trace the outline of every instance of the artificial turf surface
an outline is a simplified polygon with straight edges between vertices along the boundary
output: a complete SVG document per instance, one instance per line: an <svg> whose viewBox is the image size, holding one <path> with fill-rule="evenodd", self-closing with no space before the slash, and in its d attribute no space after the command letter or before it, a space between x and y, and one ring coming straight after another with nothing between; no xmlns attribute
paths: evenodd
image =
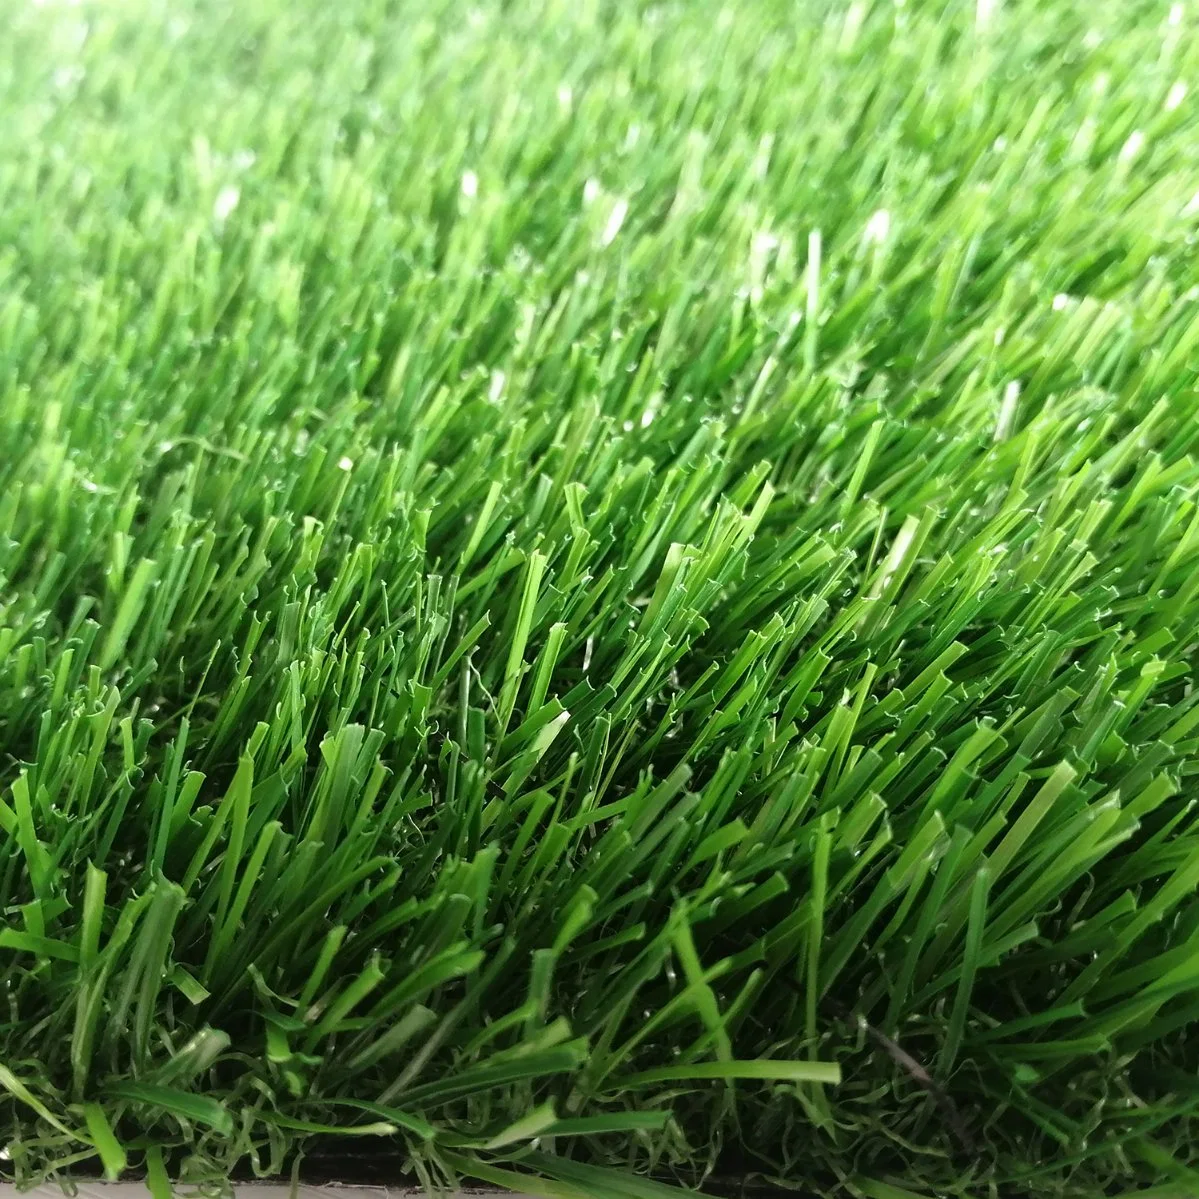
<svg viewBox="0 0 1199 1199"><path fill-rule="evenodd" d="M653 1199L670 1186L746 1178L845 1197L1185 1195L1199 1192L1199 814L1198 810L1199 410L1199 129L1187 88L1199 65L1192 8L1121 0L830 3L392 0L14 0L3 7L0 76L0 1122L11 1177L108 1172L216 1183L236 1170L285 1175L331 1142L433 1185L469 1177L562 1198Z"/></svg>

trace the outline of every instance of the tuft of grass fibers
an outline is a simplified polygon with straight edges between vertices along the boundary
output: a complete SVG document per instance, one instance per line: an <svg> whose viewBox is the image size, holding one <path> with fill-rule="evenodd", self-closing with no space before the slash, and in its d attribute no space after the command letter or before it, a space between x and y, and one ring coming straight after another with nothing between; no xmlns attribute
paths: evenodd
<svg viewBox="0 0 1199 1199"><path fill-rule="evenodd" d="M1198 231L1197 14L1156 0L818 0L811 3L576 0L48 0L4 8L0 87L0 1128L12 1178L144 1174L160 1199L172 1184L283 1174L328 1143L392 1157L432 1189L467 1177L565 1199L655 1199L717 1175L865 1199L1195 1194L1199 1174L1199 690Z"/></svg>

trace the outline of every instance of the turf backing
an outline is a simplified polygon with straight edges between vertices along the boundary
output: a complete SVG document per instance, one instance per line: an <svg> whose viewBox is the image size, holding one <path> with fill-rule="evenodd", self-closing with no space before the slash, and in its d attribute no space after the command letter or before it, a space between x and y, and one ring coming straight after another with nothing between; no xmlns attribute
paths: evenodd
<svg viewBox="0 0 1199 1199"><path fill-rule="evenodd" d="M19 1181L104 1171L216 1184L236 1170L274 1176L344 1138L434 1186L467 1176L561 1199L652 1199L720 1175L863 1199L1197 1194L1199 1092L1199 692L1198 126L1187 90L1199 67L1194 8L1133 0L809 0L637 0L10 0L0 14L0 1066L5 1169Z"/></svg>

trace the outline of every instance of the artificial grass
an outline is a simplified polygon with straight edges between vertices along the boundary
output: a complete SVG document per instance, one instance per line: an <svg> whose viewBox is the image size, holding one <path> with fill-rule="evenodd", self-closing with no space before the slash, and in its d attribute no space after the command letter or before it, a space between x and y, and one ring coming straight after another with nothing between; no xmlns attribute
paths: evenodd
<svg viewBox="0 0 1199 1199"><path fill-rule="evenodd" d="M718 1176L851 1196L1194 1194L1199 1182L1199 956L1196 639L1199 604L1197 126L1186 88L1199 63L1190 8L1110 0L826 3L386 0L50 0L5 6L0 78L0 785L1 1120L11 1176L145 1172L154 1186L290 1171L334 1132L433 1185L466 1176L546 1195L646 1199Z"/></svg>

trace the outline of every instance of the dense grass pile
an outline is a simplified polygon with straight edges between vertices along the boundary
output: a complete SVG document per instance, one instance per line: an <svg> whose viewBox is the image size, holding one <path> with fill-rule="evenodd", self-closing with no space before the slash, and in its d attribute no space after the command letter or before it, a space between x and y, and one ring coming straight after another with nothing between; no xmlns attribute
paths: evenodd
<svg viewBox="0 0 1199 1199"><path fill-rule="evenodd" d="M1185 86L1199 67L1191 10L1117 0L842 3L386 0L49 0L5 5L0 74L0 766L0 1116L12 1175L137 1171L211 1182L235 1168L277 1175L336 1130L431 1183L469 1176L554 1196L653 1199L666 1184L754 1176L842 1196L1195 1194L1199 1188L1199 830L1197 282L1199 131Z"/></svg>

